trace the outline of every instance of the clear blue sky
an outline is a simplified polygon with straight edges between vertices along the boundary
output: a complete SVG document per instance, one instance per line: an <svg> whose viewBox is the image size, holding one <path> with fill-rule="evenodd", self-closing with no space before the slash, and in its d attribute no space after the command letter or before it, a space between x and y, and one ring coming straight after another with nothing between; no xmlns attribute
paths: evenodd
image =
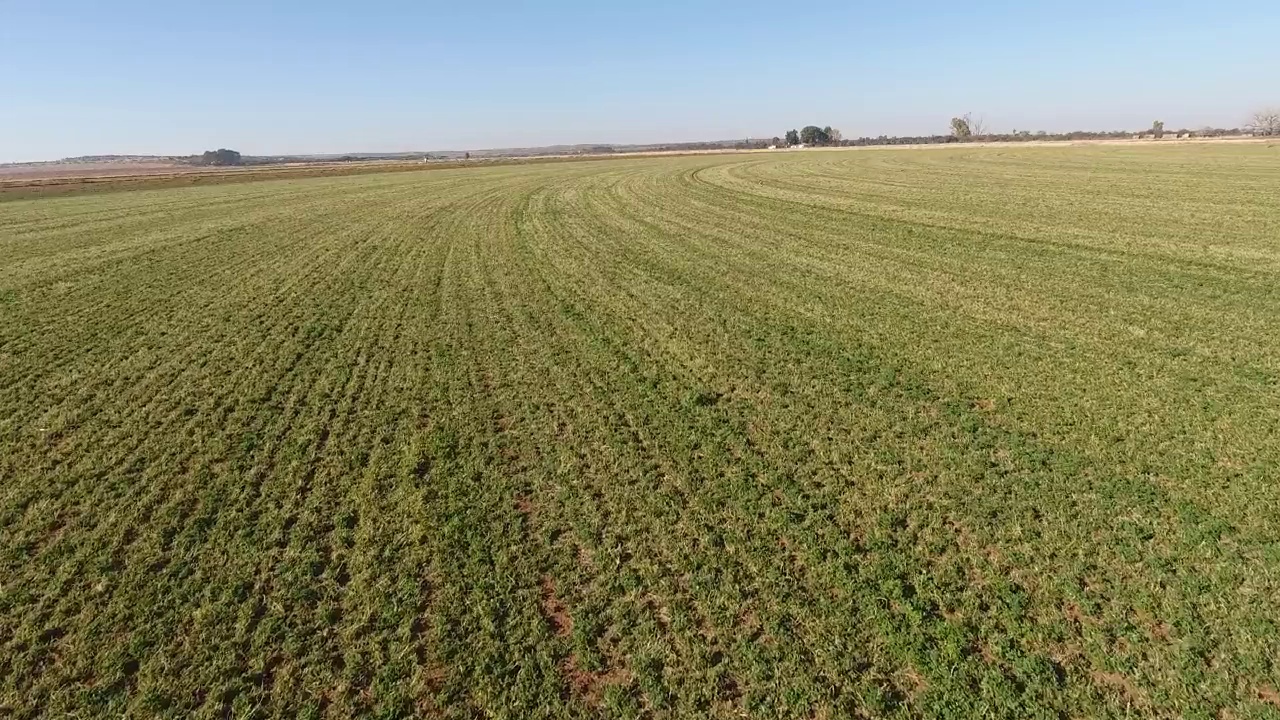
<svg viewBox="0 0 1280 720"><path fill-rule="evenodd" d="M1149 2L1082 0L1064 3L918 0L914 2L793 3L648 0L628 3L588 0L411 2L407 0L0 0L0 163L87 154L186 154L223 146L254 154L463 149L567 143L679 141L772 135L809 123L839 127L846 136L945 132L950 116L969 111L984 116L992 129L1131 129L1161 118L1169 127L1243 124L1250 109L1280 103L1280 3Z"/></svg>

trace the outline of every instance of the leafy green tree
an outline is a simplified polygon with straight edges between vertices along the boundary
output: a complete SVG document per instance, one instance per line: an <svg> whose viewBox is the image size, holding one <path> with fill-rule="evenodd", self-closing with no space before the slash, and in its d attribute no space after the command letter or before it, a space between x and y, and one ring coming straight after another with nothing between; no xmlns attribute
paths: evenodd
<svg viewBox="0 0 1280 720"><path fill-rule="evenodd" d="M967 116L962 117L953 117L950 122L951 134L958 139L965 140L969 139L972 135L969 121Z"/></svg>
<svg viewBox="0 0 1280 720"><path fill-rule="evenodd" d="M823 129L816 126L806 126L800 132L800 142L809 145L820 145L826 143L829 136Z"/></svg>
<svg viewBox="0 0 1280 720"><path fill-rule="evenodd" d="M1164 131L1164 125L1163 121L1158 120L1153 122L1152 131L1155 138L1158 139L1162 138Z"/></svg>
<svg viewBox="0 0 1280 720"><path fill-rule="evenodd" d="M205 151L200 158L200 164L212 166L233 166L242 164L242 158L240 153L236 151L223 148L215 151Z"/></svg>
<svg viewBox="0 0 1280 720"><path fill-rule="evenodd" d="M796 145L800 144L800 137L798 131L793 129L786 132L785 137L787 145Z"/></svg>

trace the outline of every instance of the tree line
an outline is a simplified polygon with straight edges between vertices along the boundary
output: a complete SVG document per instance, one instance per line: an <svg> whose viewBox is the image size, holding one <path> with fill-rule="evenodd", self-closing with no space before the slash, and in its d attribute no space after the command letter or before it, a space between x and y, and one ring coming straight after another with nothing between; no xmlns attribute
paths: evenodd
<svg viewBox="0 0 1280 720"><path fill-rule="evenodd" d="M842 141L842 135L840 131L829 126L821 127L809 125L798 131L794 129L787 131L784 138L774 137L772 141L773 146L780 146L784 143L789 146L801 145L816 146L839 145Z"/></svg>
<svg viewBox="0 0 1280 720"><path fill-rule="evenodd" d="M950 119L948 133L923 136L868 136L846 139L839 129L828 126L807 125L798 130L792 129L769 140L749 140L728 144L720 142L692 143L678 143L648 148L659 150L688 150L733 148L738 149L764 149L772 147L799 146L835 147L951 143L975 141L992 142L1053 141L1108 139L1125 139L1136 135L1160 138L1166 133L1164 121L1154 121L1151 128L1136 133L1129 130L1105 131L1075 131L1056 133L1015 129L1007 133L990 133L984 118L967 113ZM1268 108L1253 112L1244 128L1224 128L1204 127L1194 130L1183 128L1175 132L1180 137L1221 137L1250 133L1263 136L1280 136L1280 108ZM244 160L238 151L222 148L185 158L189 164L207 166L233 166L271 162L262 158ZM583 154L610 154L619 151L612 146L600 145L579 151ZM337 161L355 161L358 157L344 156Z"/></svg>
<svg viewBox="0 0 1280 720"><path fill-rule="evenodd" d="M1155 121L1149 129L1135 132L1131 130L1099 131L1080 130L1050 133L1044 130L1035 131L1014 129L1003 133L991 132L983 118L969 113L951 118L947 133L922 136L868 136L844 139L839 131L830 127L807 126L798 131L793 129L769 141L739 143L735 147L746 149L763 149L767 147L803 146L859 146L950 143L975 141L992 142L1053 141L1106 139L1126 139L1136 135L1162 138L1167 132L1182 137L1218 137L1248 134L1267 136L1280 136L1280 109L1265 109L1253 112L1244 128L1218 128L1206 126L1194 130L1186 128L1166 131L1164 121Z"/></svg>

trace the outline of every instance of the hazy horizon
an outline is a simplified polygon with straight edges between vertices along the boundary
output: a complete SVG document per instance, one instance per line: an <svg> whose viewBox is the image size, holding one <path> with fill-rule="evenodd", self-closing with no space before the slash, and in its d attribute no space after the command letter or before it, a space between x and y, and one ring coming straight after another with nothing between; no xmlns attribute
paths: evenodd
<svg viewBox="0 0 1280 720"><path fill-rule="evenodd" d="M780 15L777 5L751 2L648 3L642 8L605 7L565 0L534 9L502 2L480 8L373 1L349 10L332 3L280 2L269 8L238 0L212 8L185 8L138 0L101 7L85 0L72 0L54 7L14 6L0 32L0 162L29 162L87 155L187 155L224 146L252 156L464 150L583 144L654 144L773 136L806 124L833 125L847 137L945 134L949 117L967 112L982 116L992 131L1137 130L1160 118L1168 128L1241 127L1252 109L1280 103L1279 90L1265 89L1280 52L1273 40L1280 9L1258 6L1249 14L1207 13L1201 3L1086 2L1072 8L1029 8L995 1L960 7L929 0L908 15L878 4L827 9L816 19Z"/></svg>

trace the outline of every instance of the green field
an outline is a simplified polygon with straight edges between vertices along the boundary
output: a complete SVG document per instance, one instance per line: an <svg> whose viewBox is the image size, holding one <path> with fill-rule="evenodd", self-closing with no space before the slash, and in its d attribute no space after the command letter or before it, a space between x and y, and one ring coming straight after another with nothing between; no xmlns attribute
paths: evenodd
<svg viewBox="0 0 1280 720"><path fill-rule="evenodd" d="M633 159L246 183L0 202L0 715L8 717L790 717L1280 717L1280 146L1253 143L807 152Z"/></svg>

